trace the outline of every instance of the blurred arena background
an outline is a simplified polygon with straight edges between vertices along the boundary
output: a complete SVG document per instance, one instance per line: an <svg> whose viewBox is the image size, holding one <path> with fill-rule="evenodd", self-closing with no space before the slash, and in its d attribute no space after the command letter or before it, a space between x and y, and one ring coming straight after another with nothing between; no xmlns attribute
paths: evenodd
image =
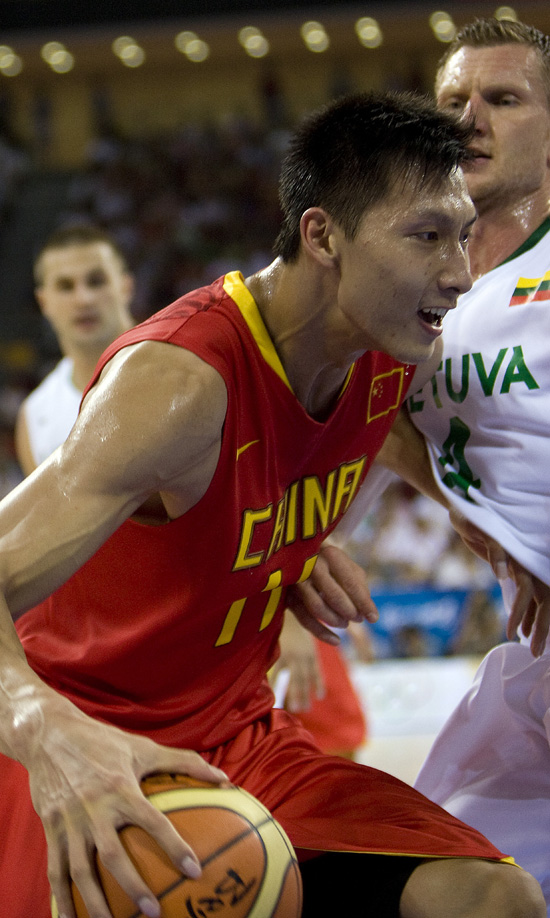
<svg viewBox="0 0 550 918"><path fill-rule="evenodd" d="M31 273L32 258L43 239L56 227L75 220L93 220L112 232L127 254L138 283L133 312L137 321L191 289L238 267L246 275L267 261L278 228L277 177L289 130L305 112L346 91L390 88L430 92L438 59L457 28L481 14L518 18L550 33L549 0L516 3L513 7L466 0L443 5L410 0L357 3L215 0L146 3L141 0L77 4L70 0L0 0L0 496L21 480L13 450L13 425L20 402L58 360L57 344L34 303ZM354 677L365 701L372 734L361 758L412 781L436 730L469 684L477 659L504 636L502 613L491 572L467 554L437 510L396 481L358 532L352 550L368 571L383 617L373 636L377 660L369 665L351 655Z"/></svg>

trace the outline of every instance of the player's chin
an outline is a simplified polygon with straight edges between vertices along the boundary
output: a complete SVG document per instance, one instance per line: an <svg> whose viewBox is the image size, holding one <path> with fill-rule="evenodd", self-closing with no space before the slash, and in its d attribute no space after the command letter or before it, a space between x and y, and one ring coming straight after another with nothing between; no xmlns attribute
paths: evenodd
<svg viewBox="0 0 550 918"><path fill-rule="evenodd" d="M422 341L416 340L409 343L403 343L401 347L394 348L391 352L391 356L404 363L414 365L423 363L432 358L436 345L437 338L426 341Z"/></svg>

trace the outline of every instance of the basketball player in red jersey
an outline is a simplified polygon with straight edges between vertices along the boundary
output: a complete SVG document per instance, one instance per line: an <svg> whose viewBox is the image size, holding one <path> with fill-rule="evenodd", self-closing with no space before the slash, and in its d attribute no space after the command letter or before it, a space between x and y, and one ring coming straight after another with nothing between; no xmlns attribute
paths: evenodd
<svg viewBox="0 0 550 918"><path fill-rule="evenodd" d="M110 918L93 867L93 848L144 914L159 917L160 906L123 852L116 829L130 822L148 830L184 874L195 876L201 871L194 853L139 791L139 778L154 771L182 772L219 783L227 777L259 798L286 830L299 855L304 883L304 917L339 913L407 918L544 918L545 908L537 881L514 866L488 840L397 779L356 763L322 754L292 715L274 709L266 674L276 657L283 610L296 601L296 584L307 607L308 580L320 562L350 574L335 550L321 545L349 508L403 401L418 363L430 378L444 315L471 285L465 245L475 215L460 168L472 133L426 102L407 97L361 95L340 100L305 121L291 144L280 181L284 220L273 263L245 281L236 271L185 297L119 338L104 354L68 441L0 505L0 583L5 597L0 635L0 785L11 790L0 799L2 902L11 918L48 918L47 875L64 918L74 918L69 879L74 878L93 918ZM359 578L351 587L365 616L374 614Z"/></svg>

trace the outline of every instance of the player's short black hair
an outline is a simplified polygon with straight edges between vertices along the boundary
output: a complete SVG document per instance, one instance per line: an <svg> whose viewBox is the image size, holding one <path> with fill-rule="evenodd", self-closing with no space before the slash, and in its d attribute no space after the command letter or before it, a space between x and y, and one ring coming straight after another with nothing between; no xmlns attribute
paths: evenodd
<svg viewBox="0 0 550 918"><path fill-rule="evenodd" d="M274 247L274 253L289 263L296 259L300 249L300 222L302 214L310 207L320 206L337 222L348 238L353 239L365 211L389 194L399 184L439 184L467 159L473 129L470 125L458 123L453 116L437 110L430 99L409 93L362 93L341 98L308 116L296 130L282 165L278 192L284 219Z"/></svg>

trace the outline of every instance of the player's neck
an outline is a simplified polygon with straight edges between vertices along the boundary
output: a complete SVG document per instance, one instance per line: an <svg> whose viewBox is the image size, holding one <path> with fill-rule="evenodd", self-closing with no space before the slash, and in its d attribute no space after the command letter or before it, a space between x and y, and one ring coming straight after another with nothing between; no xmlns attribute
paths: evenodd
<svg viewBox="0 0 550 918"><path fill-rule="evenodd" d="M472 276L477 279L503 262L519 248L550 214L550 200L541 199L529 202L528 206L519 207L514 210L509 207L491 208L481 212L475 225L470 240L470 264Z"/></svg>
<svg viewBox="0 0 550 918"><path fill-rule="evenodd" d="M284 266L277 260L267 269L247 279L246 283L253 295L286 374L294 394L308 413L318 420L323 420L329 415L354 356L346 362L344 353L337 360L332 352L335 346L334 336L327 333L329 313L323 274L309 270L303 265L299 268Z"/></svg>

